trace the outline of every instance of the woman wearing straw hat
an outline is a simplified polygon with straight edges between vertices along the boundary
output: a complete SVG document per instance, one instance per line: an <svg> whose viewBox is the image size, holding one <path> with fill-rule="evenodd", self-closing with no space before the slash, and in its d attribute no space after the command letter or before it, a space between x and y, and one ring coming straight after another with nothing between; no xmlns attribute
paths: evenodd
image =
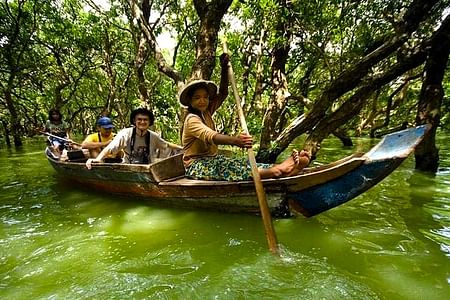
<svg viewBox="0 0 450 300"><path fill-rule="evenodd" d="M246 159L231 158L218 154L218 145L231 145L243 148L251 148L253 143L252 136L245 134L241 134L237 136L231 136L218 133L215 128L215 124L212 117L214 113L220 106L224 100L223 83L228 81L223 79L227 74L228 55L221 55L221 61L222 73L221 90L218 94L215 82L204 80L195 80L185 85L179 95L179 102L189 109L183 125L182 136L182 143L184 152L183 159L186 170L186 176L190 178L208 180L226 180L230 181L251 180L251 167ZM298 152L294 150L291 156L280 164L258 164L258 170L261 178L272 178L297 175L309 162L309 154L305 151Z"/></svg>

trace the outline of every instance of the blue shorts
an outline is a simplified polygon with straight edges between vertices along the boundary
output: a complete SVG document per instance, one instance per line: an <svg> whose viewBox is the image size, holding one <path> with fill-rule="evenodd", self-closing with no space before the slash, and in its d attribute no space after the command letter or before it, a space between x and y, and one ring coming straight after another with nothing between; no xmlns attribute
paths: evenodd
<svg viewBox="0 0 450 300"><path fill-rule="evenodd" d="M252 180L252 175L250 163L246 158L232 158L221 155L217 155L213 157L207 157L196 159L194 161L186 170L186 176L193 179L210 180L242 181ZM257 163L258 168L269 168L273 165L269 164Z"/></svg>

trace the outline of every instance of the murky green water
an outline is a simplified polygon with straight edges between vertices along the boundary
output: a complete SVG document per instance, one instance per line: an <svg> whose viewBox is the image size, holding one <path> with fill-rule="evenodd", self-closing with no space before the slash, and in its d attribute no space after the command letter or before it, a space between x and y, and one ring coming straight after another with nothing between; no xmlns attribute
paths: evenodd
<svg viewBox="0 0 450 300"><path fill-rule="evenodd" d="M374 188L346 204L309 219L301 217L273 221L283 253L281 258L273 257L268 250L261 219L257 216L164 208L138 200L90 192L59 182L43 153L43 141L29 141L21 151L0 148L0 299L280 299L450 299L450 162L449 135L441 134L441 170L435 177L413 172L414 160L410 158L390 176ZM354 150L368 149L370 141L361 139L355 149L341 149L337 141L331 140L324 144L319 156L321 160L330 161L345 156Z"/></svg>

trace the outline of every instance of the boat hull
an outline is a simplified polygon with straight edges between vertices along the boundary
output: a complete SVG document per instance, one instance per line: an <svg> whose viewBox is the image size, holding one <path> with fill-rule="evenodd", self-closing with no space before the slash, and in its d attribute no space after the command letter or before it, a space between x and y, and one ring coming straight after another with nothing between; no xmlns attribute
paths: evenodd
<svg viewBox="0 0 450 300"><path fill-rule="evenodd" d="M91 171L86 169L83 162L66 162L55 159L46 151L48 160L61 177L72 183L77 183L95 190L124 195L140 199L147 199L163 205L193 208L206 208L222 211L255 213L260 212L253 181L236 182L191 180L182 176L166 178L185 171L183 169L176 171L174 166L182 167L181 156L172 158L151 165L103 164L94 165ZM354 155L327 165L305 169L301 175L283 178L263 180L269 208L274 215L280 217L290 216L293 210L308 217L313 216L349 201L375 185L395 170L421 140L428 130L429 126L420 126L389 135L365 155Z"/></svg>

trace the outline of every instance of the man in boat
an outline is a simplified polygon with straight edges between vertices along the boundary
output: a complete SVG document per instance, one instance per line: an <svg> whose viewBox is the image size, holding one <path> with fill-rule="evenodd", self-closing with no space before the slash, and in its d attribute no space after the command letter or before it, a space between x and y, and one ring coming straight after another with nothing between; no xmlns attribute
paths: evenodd
<svg viewBox="0 0 450 300"><path fill-rule="evenodd" d="M154 116L152 112L145 108L139 108L131 112L130 121L135 126L123 129L119 131L112 141L102 150L96 158L87 160L86 165L87 169L91 169L93 163L97 163L102 162L107 155L114 155L123 150L124 154L123 160L125 163L136 164L148 164L154 162L159 151L163 151L169 148L175 151L181 151L182 147L178 145L168 142L163 139L156 133L148 129L154 124Z"/></svg>
<svg viewBox="0 0 450 300"><path fill-rule="evenodd" d="M97 120L96 126L97 124L97 133L93 133L87 136L80 146L84 149L89 149L89 158L96 158L101 151L113 140L114 136L113 130L114 126L111 119L107 117L102 117ZM120 157L120 153L118 156Z"/></svg>
<svg viewBox="0 0 450 300"><path fill-rule="evenodd" d="M212 117L214 113L220 106L228 93L227 91L228 77L227 71L229 58L225 53L221 57L221 80L219 92L215 82L203 80L196 80L189 83L180 91L179 98L180 103L188 108L188 114L185 119L182 131L183 159L187 177L195 179L212 180L226 180L230 181L251 180L251 167L247 159L231 158L218 154L218 145L231 145L243 148L251 148L253 143L252 136L245 134L241 134L237 136L230 136L222 134L216 131L214 122ZM294 150L291 156L280 164L258 164L258 170L261 178L273 178L297 175L310 161L310 154L303 150L299 152Z"/></svg>

